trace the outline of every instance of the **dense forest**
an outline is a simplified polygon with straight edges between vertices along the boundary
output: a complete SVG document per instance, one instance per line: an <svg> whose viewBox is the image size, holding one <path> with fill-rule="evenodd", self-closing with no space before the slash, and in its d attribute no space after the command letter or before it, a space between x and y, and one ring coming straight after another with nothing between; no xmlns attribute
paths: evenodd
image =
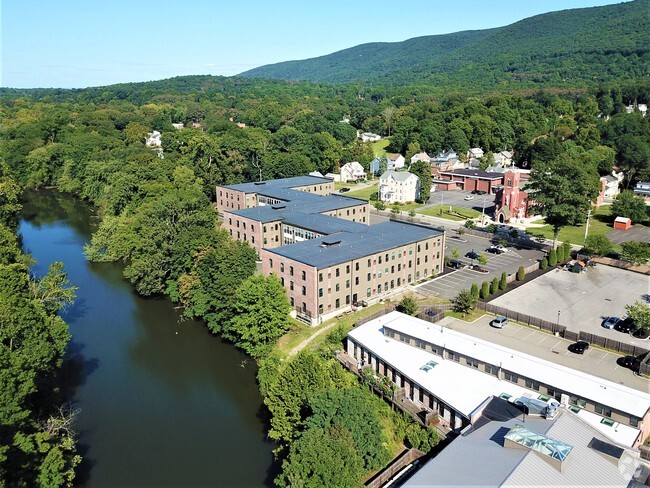
<svg viewBox="0 0 650 488"><path fill-rule="evenodd" d="M74 442L65 429L70 411L57 411L53 378L68 339L66 326L55 314L74 294L59 264L41 281L29 278L27 258L22 255L15 235L20 189L53 186L96 204L102 221L85 252L92 261L119 261L125 264L124 275L142 295L168 295L186 316L201 318L212 331L228 339L260 362L259 383L271 417L269 436L281 444L277 454L282 470L276 481L279 486L351 486L386 463L402 444L427 450L437 442L436 435L395 414L337 365L332 357L346 331L336 331L322 349L282 360L273 347L288 327L288 306L281 284L274 278L255 275L255 252L245 244L232 241L220 227L213 203L215 185L330 171L353 159L367 165L374 156L373 148L356 138L357 129L391 135L389 149L409 156L424 149L431 155L452 148L461 153L477 145L487 151L513 150L519 165L543 168L558 161L579 171L565 174L609 174L615 165L624 172L626 188L650 176L650 118L625 108L650 101L650 84L646 80L604 84L577 91L546 90L511 93L488 93L474 96L424 87L351 86L205 76L75 90L3 90L0 101L1 215L0 295L3 318L1 354L3 380L0 445L0 476L10 484L60 486L70 484L75 463ZM147 147L145 139L152 130L161 131L162 148ZM49 414L53 423L41 423Z"/></svg>
<svg viewBox="0 0 650 488"><path fill-rule="evenodd" d="M650 64L650 2L646 0L635 1L599 7L558 11L535 16L504 27L414 38L398 43L369 43L320 57L299 61L290 61L264 66L242 73L246 77L287 79L342 83L384 83L388 78L393 85L411 85L418 84L475 91L489 89L535 87L549 83L568 88L599 82L647 77Z"/></svg>

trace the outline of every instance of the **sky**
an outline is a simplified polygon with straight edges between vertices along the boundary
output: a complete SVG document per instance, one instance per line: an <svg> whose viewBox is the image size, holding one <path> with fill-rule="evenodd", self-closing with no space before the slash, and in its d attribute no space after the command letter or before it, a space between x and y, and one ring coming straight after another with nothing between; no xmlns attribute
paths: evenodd
<svg viewBox="0 0 650 488"><path fill-rule="evenodd" d="M545 12L618 3L610 0L393 0L358 1L350 0L189 0L182 1L101 0L0 0L0 86L19 88L53 87L74 88L163 79L175 76L208 74L231 76L259 66L283 61L316 57L368 42L394 42L420 36L499 27Z"/></svg>

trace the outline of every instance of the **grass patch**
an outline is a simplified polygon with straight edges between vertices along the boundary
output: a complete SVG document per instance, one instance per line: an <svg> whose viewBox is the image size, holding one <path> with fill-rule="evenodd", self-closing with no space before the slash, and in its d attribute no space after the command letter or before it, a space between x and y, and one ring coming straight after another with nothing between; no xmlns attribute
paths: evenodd
<svg viewBox="0 0 650 488"><path fill-rule="evenodd" d="M470 219L476 218L481 216L481 212L473 209L452 206L452 211L450 214L448 205L442 205L444 206L437 205L439 206L429 207L417 213L429 216L445 218L450 220L459 221L464 221Z"/></svg>
<svg viewBox="0 0 650 488"><path fill-rule="evenodd" d="M412 202L411 203L401 204L391 204L386 206L386 210L390 211L393 207L397 207L398 208L400 212L409 212L410 210L414 210L423 206L423 203Z"/></svg>
<svg viewBox="0 0 650 488"><path fill-rule="evenodd" d="M384 138L374 142L373 141L372 146L373 150L376 157L380 157L384 155L386 153L386 149L390 143L390 139L388 138Z"/></svg>
<svg viewBox="0 0 650 488"><path fill-rule="evenodd" d="M591 216L589 228L589 236L601 235L605 235L613 229L612 219L609 206L602 206L594 209ZM558 239L563 242L568 242L579 245L584 242L585 234L585 223L577 226L569 226L565 227L560 230ZM553 229L549 224L543 227L527 229L527 233L532 236L536 236L540 235L548 239L553 239ZM538 224L544 223L543 219L533 222ZM615 250L620 250L620 246L614 244Z"/></svg>
<svg viewBox="0 0 650 488"><path fill-rule="evenodd" d="M357 190L352 188L350 192L344 194L346 195L351 196L358 198L369 200L374 199L370 197L374 197L376 201L378 191L377 184L373 184L372 186L361 188Z"/></svg>
<svg viewBox="0 0 650 488"><path fill-rule="evenodd" d="M486 314L485 312L475 309L470 312L471 313L465 314L461 314L463 313L453 311L449 311L445 312L445 316L449 316L463 321L469 322L473 322L481 317Z"/></svg>

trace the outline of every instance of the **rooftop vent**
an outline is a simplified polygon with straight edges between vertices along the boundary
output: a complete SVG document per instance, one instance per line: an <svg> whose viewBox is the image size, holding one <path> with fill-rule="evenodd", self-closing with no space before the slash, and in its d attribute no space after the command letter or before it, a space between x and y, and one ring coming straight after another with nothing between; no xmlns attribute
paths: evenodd
<svg viewBox="0 0 650 488"><path fill-rule="evenodd" d="M607 442L602 441L594 437L587 446L601 453L611 457L618 461L621 458L625 450Z"/></svg>
<svg viewBox="0 0 650 488"><path fill-rule="evenodd" d="M266 183L265 181L262 181L258 182L254 182L254 185L258 186L261 185L265 185Z"/></svg>
<svg viewBox="0 0 650 488"><path fill-rule="evenodd" d="M338 245L342 242L339 240L326 240L322 241L321 247L327 248L333 246Z"/></svg>
<svg viewBox="0 0 650 488"><path fill-rule="evenodd" d="M274 210L286 209L286 205L274 205L270 207Z"/></svg>

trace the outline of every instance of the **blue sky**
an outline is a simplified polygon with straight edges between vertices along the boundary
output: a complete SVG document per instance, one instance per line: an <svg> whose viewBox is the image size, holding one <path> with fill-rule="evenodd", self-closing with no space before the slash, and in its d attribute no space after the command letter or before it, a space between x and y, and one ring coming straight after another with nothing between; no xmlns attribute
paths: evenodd
<svg viewBox="0 0 650 488"><path fill-rule="evenodd" d="M193 74L233 75L257 66L288 60L315 57L364 43L401 41L413 37L503 26L533 15L550 11L619 3L605 0L444 0L377 0L373 1L325 0L314 2L307 0L229 0L144 1L138 0L1 0L1 32L0 86L25 88L42 87L70 88L105 85L123 82L146 81Z"/></svg>

